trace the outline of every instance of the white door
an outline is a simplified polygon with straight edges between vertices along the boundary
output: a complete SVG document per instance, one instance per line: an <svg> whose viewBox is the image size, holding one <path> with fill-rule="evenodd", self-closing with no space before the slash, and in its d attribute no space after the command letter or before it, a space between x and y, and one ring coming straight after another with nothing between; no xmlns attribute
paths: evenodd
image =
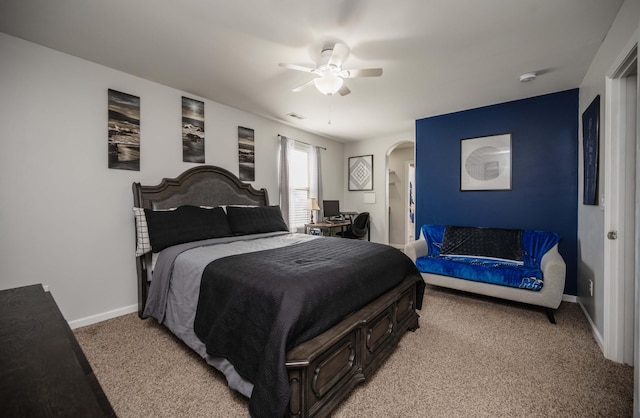
<svg viewBox="0 0 640 418"><path fill-rule="evenodd" d="M638 100L637 67L637 48L634 47L620 63L607 81L607 99L605 105L607 134L605 138L605 177L606 181L605 210L605 229L607 233L605 240L605 303L604 353L607 358L630 365L634 364L635 325L636 252L637 248L636 217L637 210L636 195L637 154L636 149Z"/></svg>
<svg viewBox="0 0 640 418"><path fill-rule="evenodd" d="M637 225L637 207L636 203L637 197L637 141L636 128L637 100L637 73L634 65L633 72L628 74L626 82L627 92L627 133L625 147L625 155L626 161L624 203L625 229L629 232L625 234L624 251L624 293L625 297L624 308L624 363L634 366L634 339L635 292Z"/></svg>
<svg viewBox="0 0 640 418"><path fill-rule="evenodd" d="M604 249L604 353L607 358L632 365L640 363L640 326L638 302L640 298L638 270L640 263L640 247L638 243L640 223L640 196L638 176L640 171L638 140L640 136L638 122L639 99L638 84L638 34L636 33L612 68L606 79L605 124L606 131L605 140L605 227L606 235ZM640 416L639 387L640 369L634 366L634 416Z"/></svg>

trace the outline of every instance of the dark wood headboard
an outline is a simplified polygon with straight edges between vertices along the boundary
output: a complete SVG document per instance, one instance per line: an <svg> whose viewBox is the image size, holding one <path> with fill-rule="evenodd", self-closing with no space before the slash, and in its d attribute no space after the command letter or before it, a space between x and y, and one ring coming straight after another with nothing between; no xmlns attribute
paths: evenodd
<svg viewBox="0 0 640 418"><path fill-rule="evenodd" d="M192 168L184 172L174 179L168 178L163 179L157 186L143 186L138 183L133 183L134 205L138 207L153 209L165 209L188 204L198 206L245 205L258 205L265 206L269 204L267 192L265 188L258 190L254 189L252 185L241 182L234 174L223 168L207 165Z"/></svg>
<svg viewBox="0 0 640 418"><path fill-rule="evenodd" d="M149 209L166 209L184 205L205 206L213 207L227 205L249 205L268 206L269 202L267 190L263 188L257 191L252 185L241 182L234 174L223 168L209 165L203 165L189 169L175 178L165 178L156 186L143 186L137 182L132 183L134 206ZM136 262L138 281L138 313L141 318L146 302L151 275L151 252L136 258Z"/></svg>

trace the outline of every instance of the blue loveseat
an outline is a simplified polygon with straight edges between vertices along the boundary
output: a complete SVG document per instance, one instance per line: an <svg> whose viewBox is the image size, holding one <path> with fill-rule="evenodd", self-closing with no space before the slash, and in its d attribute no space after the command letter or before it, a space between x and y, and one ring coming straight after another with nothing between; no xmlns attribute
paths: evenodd
<svg viewBox="0 0 640 418"><path fill-rule="evenodd" d="M553 232L490 228L480 228L434 225L424 225L421 229L420 238L405 247L405 251L418 267L426 283L539 306L544 307L550 322L555 323L552 309L557 309L561 302L565 283L566 265L558 251L559 236Z"/></svg>

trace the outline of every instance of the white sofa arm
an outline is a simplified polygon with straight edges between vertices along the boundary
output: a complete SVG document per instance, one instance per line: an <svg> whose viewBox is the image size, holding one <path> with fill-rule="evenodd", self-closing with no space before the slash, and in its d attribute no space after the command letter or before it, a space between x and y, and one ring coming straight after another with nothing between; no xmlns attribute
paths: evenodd
<svg viewBox="0 0 640 418"><path fill-rule="evenodd" d="M405 247L405 254L415 263L418 258L424 256L428 254L428 249L427 244L424 238L421 238L417 240L409 243Z"/></svg>
<svg viewBox="0 0 640 418"><path fill-rule="evenodd" d="M543 288L548 297L553 298L550 304L555 310L560 305L564 291L566 276L566 265L562 257L558 251L558 246L556 243L548 252L543 255L541 262L541 267L544 283Z"/></svg>

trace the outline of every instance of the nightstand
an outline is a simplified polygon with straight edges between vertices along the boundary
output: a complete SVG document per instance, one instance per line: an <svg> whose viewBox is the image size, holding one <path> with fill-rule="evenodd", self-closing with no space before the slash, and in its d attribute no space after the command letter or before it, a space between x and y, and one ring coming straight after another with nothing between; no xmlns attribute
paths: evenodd
<svg viewBox="0 0 640 418"><path fill-rule="evenodd" d="M50 293L45 291L40 284L0 291L0 348L0 410L5 417L114 417L116 416L67 322L62 315Z"/></svg>

